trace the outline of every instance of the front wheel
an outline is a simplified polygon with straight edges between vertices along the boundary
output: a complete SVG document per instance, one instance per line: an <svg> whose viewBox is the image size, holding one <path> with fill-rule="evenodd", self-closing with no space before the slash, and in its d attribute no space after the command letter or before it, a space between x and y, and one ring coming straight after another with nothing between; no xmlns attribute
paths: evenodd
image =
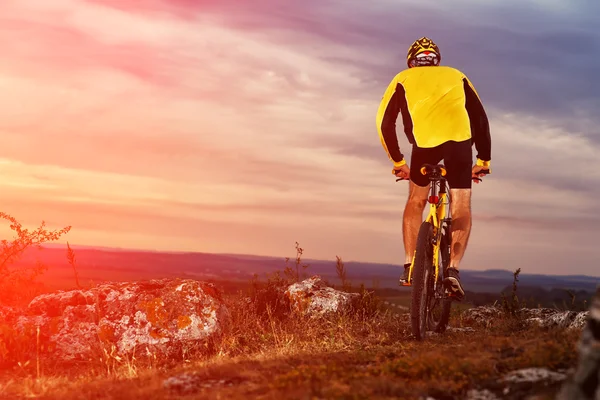
<svg viewBox="0 0 600 400"><path fill-rule="evenodd" d="M439 248L440 256L440 263L437 283L434 290L434 273L430 279L430 287L431 292L428 301L428 319L429 329L437 333L444 333L447 327L449 320L451 308L451 300L447 297L443 283L445 277L444 273L449 266L450 256L451 232L446 224L445 231L442 235Z"/></svg>
<svg viewBox="0 0 600 400"><path fill-rule="evenodd" d="M428 307L429 283L433 262L433 227L431 223L427 222L423 222L420 228L417 239L415 259L412 271L412 285L411 322L412 332L417 340L422 340L425 336L428 326Z"/></svg>

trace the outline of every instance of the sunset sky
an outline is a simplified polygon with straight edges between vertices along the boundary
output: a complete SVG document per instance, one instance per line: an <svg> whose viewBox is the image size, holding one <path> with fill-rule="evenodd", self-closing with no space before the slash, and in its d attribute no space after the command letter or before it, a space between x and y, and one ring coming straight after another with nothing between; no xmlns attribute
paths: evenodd
<svg viewBox="0 0 600 400"><path fill-rule="evenodd" d="M426 34L441 47L442 63L463 70L477 88L491 121L493 174L473 189L473 231L462 267L466 269L522 268L524 273L597 274L599 213L600 95L600 3L593 1L454 1L448 4L430 0L337 1L216 0L19 0L0 4L0 186L3 210L33 228L45 219L52 227L73 226L64 243L150 249L295 256L294 242L299 241L307 258L402 263L403 253L401 224L408 184L395 182L390 163L378 139L375 118L381 97L392 77L405 67L405 54L412 41ZM406 138L400 130L401 149L409 154Z"/></svg>

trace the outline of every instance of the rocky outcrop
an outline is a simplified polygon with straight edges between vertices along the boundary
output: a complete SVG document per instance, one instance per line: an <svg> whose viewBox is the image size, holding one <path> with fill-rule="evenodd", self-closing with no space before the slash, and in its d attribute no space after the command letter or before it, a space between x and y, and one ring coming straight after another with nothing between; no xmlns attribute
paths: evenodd
<svg viewBox="0 0 600 400"><path fill-rule="evenodd" d="M582 329L585 325L587 317L589 313L588 311L581 312L569 311L561 311L550 309L524 309L520 311L527 323L534 323L542 327L547 328Z"/></svg>
<svg viewBox="0 0 600 400"><path fill-rule="evenodd" d="M11 321L13 320L16 313L16 311L11 307L5 306L0 304L0 323L7 321Z"/></svg>
<svg viewBox="0 0 600 400"><path fill-rule="evenodd" d="M557 400L577 400L600 399L600 286L598 286L595 296L592 302L588 318L585 324L578 346L578 363L574 372L563 386L557 397Z"/></svg>
<svg viewBox="0 0 600 400"><path fill-rule="evenodd" d="M572 311L563 311L546 308L524 308L517 310L516 315L524 324L536 324L542 327L547 328L582 329L585 325L589 312L587 311L578 312ZM462 317L464 323L468 325L486 325L495 320L501 318L504 314L503 310L498 307L486 306L470 308L465 311Z"/></svg>
<svg viewBox="0 0 600 400"><path fill-rule="evenodd" d="M503 313L501 309L497 307L489 306L483 306L479 307L474 307L467 310L461 315L462 322L468 325L486 325L492 321L500 317Z"/></svg>
<svg viewBox="0 0 600 400"><path fill-rule="evenodd" d="M517 399L532 398L527 396L534 392L538 393L561 384L565 380L566 376L564 373L551 371L544 368L527 368L513 371L501 377L495 382L489 383L488 387L480 389L473 389L468 392L465 398L467 400L486 400Z"/></svg>
<svg viewBox="0 0 600 400"><path fill-rule="evenodd" d="M39 327L43 353L57 360L89 360L102 345L114 346L119 354L127 354L136 349L143 349L150 345L150 352L167 355L176 354L185 344L193 344L216 338L222 333L223 326L229 316L220 294L212 284L191 280L163 279L140 282L124 283L105 283L89 290L62 291L38 296L30 303L25 315L14 317L13 325L17 333L29 334Z"/></svg>
<svg viewBox="0 0 600 400"><path fill-rule="evenodd" d="M503 398L517 398L522 387L536 387L561 385L556 400L600 400L600 285L588 312L561 311L547 308L529 309L524 308L517 311L516 315L523 324L535 324L544 328L576 329L583 331L579 344L579 358L577 368L570 376L564 373L537 369L531 369L513 372L498 382L499 386L472 391L468 399L480 399L493 400ZM501 309L496 307L476 307L466 311L463 316L463 322L476 325L485 325L498 318L502 317L503 313Z"/></svg>
<svg viewBox="0 0 600 400"><path fill-rule="evenodd" d="M348 310L352 303L353 299L359 296L357 293L348 293L326 286L319 276L314 276L301 282L290 285L285 292L285 296L289 299L291 307L294 311L302 314L315 315L323 315L329 313L342 312Z"/></svg>

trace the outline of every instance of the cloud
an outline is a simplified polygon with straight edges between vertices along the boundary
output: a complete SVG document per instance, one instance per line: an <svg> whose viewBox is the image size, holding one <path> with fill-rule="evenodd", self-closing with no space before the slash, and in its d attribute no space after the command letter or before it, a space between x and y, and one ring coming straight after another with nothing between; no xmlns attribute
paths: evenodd
<svg viewBox="0 0 600 400"><path fill-rule="evenodd" d="M595 219L588 217L600 178L592 167L599 149L595 70L599 67L596 3L485 2L459 1L447 6L431 1L350 3L333 0L284 3L266 0L249 3L234 1L149 0L144 2L105 0L59 0L48 3L22 2L0 6L0 39L6 44L0 66L0 138L6 207L24 214L33 222L46 215L58 224L74 224L73 234L92 244L120 244L213 251L281 254L298 239L314 258L339 254L349 259L395 262L402 258L401 221L407 186L395 182L375 128L375 114L386 85L403 66L406 49L415 38L428 34L441 45L444 63L462 69L476 85L491 118L493 145L493 174L473 192L474 231L466 264L474 268L541 263L536 267L559 272L563 253L591 244L588 233ZM588 252L580 251L582 264L593 265ZM562 227L570 238L559 237L554 227ZM530 249L548 248L545 255L531 254ZM409 148L400 130L400 142L406 154Z"/></svg>
<svg viewBox="0 0 600 400"><path fill-rule="evenodd" d="M564 117L584 110L588 118L597 105L597 82L593 78L600 61L595 55L600 45L600 36L595 29L594 11L600 11L600 5L592 2L575 2L560 7L554 3L524 2L490 2L483 4L467 1L455 2L451 7L429 2L384 2L377 6L357 3L351 8L338 1L281 4L271 0L264 0L248 4L230 0L221 2L155 1L146 6L126 2L100 1L96 3L136 12L149 10L193 15L200 10L222 26L244 33L246 37L262 39L264 65L281 66L281 60L264 51L264 44L279 45L280 53L297 58L299 50L311 56L311 64L315 66L315 58L346 69L355 67L366 83L385 84L404 65L404 55L411 42L425 31L422 21L427 19L427 34L440 43L444 59L466 72L480 89L491 108L500 108L503 112L518 110L552 116L558 112ZM143 30L117 30L122 35L143 35ZM368 92L379 95L376 85ZM497 15L503 15L502 24L498 23ZM236 51L244 47L234 46L231 50ZM364 86L354 88L363 91Z"/></svg>
<svg viewBox="0 0 600 400"><path fill-rule="evenodd" d="M536 2L489 2L484 4L465 1L446 6L435 3L401 2L388 2L379 7L358 3L353 7L343 7L341 2L330 1L313 8L296 2L293 9L277 7L273 2L262 2L251 8L242 7L229 18L231 25L240 29L252 29L268 35L277 30L279 36L273 41L289 43L291 37L301 44L319 42L322 46L307 46L306 51L331 61L340 67L357 66L364 78L372 86L366 92L379 95L378 85L386 84L404 65L405 51L413 40L423 34L433 37L441 45L444 62L462 69L474 81L489 108L501 112L533 113L559 124L563 118L565 126L576 129L589 128L589 124L581 124L580 117L595 118L595 110L600 104L596 94L599 88L594 74L600 65L600 60L596 55L600 46L600 36L595 28L597 21L590 16L600 13L600 5L589 2L585 4L574 2L560 8L560 14L555 6L541 6ZM502 24L498 23L498 15L503 15ZM335 52L326 53L336 44ZM427 20L427 28L423 27L423 20Z"/></svg>

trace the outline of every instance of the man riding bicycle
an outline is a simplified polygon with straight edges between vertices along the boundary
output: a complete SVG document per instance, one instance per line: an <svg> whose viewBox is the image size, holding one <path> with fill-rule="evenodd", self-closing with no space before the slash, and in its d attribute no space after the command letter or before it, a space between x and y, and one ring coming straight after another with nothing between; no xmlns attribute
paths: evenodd
<svg viewBox="0 0 600 400"><path fill-rule="evenodd" d="M490 168L491 154L491 140L487 115L476 91L467 77L457 69L440 65L441 54L437 45L430 38L424 37L415 41L408 50L407 59L408 68L398 73L387 87L379 107L376 119L380 140L393 165L392 173L398 177L409 179L409 194L403 214L403 235L405 251L404 273L399 282L408 284L408 273L416 248L417 237L427 199L430 181L419 172L423 164L437 164L443 159L447 174L446 178L450 188L452 223L450 260L446 283L455 296L461 299L465 294L459 278L459 266L466 248L471 228L471 197L472 179L478 179ZM396 133L396 119L401 114L405 134L412 147L411 159L412 169L408 165L400 150ZM473 165L473 143L477 151L477 162Z"/></svg>

